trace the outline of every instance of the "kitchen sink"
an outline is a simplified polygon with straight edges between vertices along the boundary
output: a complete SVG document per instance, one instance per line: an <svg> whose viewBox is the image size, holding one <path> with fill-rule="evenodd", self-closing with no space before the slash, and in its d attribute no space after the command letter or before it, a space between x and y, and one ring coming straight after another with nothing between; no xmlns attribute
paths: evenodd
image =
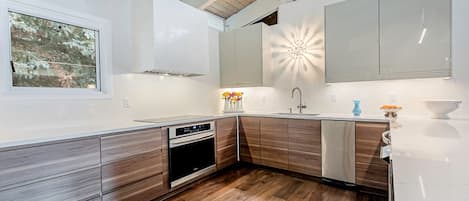
<svg viewBox="0 0 469 201"><path fill-rule="evenodd" d="M276 113L274 114L279 115L294 116L319 116L320 114L302 113Z"/></svg>

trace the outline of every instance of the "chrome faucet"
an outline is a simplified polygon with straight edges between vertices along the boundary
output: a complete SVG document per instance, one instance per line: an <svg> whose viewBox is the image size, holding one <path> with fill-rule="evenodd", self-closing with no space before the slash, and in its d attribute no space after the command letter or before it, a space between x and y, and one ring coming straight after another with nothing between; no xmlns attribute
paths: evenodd
<svg viewBox="0 0 469 201"><path fill-rule="evenodd" d="M300 104L296 107L299 109L299 113L301 114L303 113L303 109L305 109L308 107L305 105L303 105L303 97L302 90L298 87L294 88L293 87L292 94L292 99L294 98L295 92L296 91L300 92L299 93L300 99Z"/></svg>

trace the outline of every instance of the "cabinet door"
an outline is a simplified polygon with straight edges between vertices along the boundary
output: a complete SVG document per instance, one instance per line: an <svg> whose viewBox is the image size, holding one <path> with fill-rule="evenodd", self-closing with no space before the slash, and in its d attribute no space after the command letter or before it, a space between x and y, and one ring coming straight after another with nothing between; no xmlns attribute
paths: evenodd
<svg viewBox="0 0 469 201"><path fill-rule="evenodd" d="M59 177L51 178L38 182L32 183L27 185L14 187L0 192L0 196L1 200L16 201L63 201L84 200L88 200L99 197L101 188L100 184L101 176L99 167L97 167L88 169L67 174Z"/></svg>
<svg viewBox="0 0 469 201"><path fill-rule="evenodd" d="M237 82L238 76L235 52L236 45L235 44L235 34L234 30L229 32L224 32L220 33L219 37L220 45L220 63L221 87L224 88L235 86Z"/></svg>
<svg viewBox="0 0 469 201"><path fill-rule="evenodd" d="M110 136L102 137L102 184L102 190L105 195L104 200L111 198L114 200L124 200L138 198L151 200L164 193L166 189L164 183L163 175L165 162L163 149L162 134L165 133L160 129L150 129L148 130L138 131L122 134L118 134ZM158 182L145 189L136 190L135 189L143 183L148 180L155 182L158 178ZM124 196L124 194L130 191L129 188L136 191Z"/></svg>
<svg viewBox="0 0 469 201"><path fill-rule="evenodd" d="M237 162L237 121L235 117L229 118L219 120L216 122L217 128L216 139L217 155L216 159L217 167L219 170L232 165Z"/></svg>
<svg viewBox="0 0 469 201"><path fill-rule="evenodd" d="M240 87L258 86L262 86L263 71L262 38L262 23L253 25L235 31L235 56L236 60L237 72L235 75L237 79L236 85Z"/></svg>
<svg viewBox="0 0 469 201"><path fill-rule="evenodd" d="M133 184L125 186L103 196L103 201L149 201L153 200L158 197L164 193L163 180L162 175L159 175L145 179Z"/></svg>
<svg viewBox="0 0 469 201"><path fill-rule="evenodd" d="M381 139L382 133L389 129L389 125L384 123L357 123L356 126L356 180L357 184L369 187L378 189L387 190L388 184L388 167L385 161L380 159Z"/></svg>
<svg viewBox="0 0 469 201"><path fill-rule="evenodd" d="M102 163L106 164L111 162L116 161L140 154L155 151L161 151L162 147L161 129L150 129L148 130L138 131L115 135L103 137L101 139Z"/></svg>
<svg viewBox="0 0 469 201"><path fill-rule="evenodd" d="M450 76L451 52L451 0L381 0L380 5L381 53L381 71L383 78L393 79L400 78L416 78L439 77Z"/></svg>
<svg viewBox="0 0 469 201"><path fill-rule="evenodd" d="M266 166L282 169L288 169L288 162L289 154L288 149L289 145L289 141L287 128L288 124L288 120L284 119L265 118L261 120L261 152L262 164Z"/></svg>
<svg viewBox="0 0 469 201"><path fill-rule="evenodd" d="M100 158L99 143L99 138L94 138L88 139L55 144L36 146L28 148L5 151L0 152L0 189L13 185L29 183L74 171L99 165Z"/></svg>
<svg viewBox="0 0 469 201"><path fill-rule="evenodd" d="M289 120L288 123L289 151L289 170L291 171L319 177L321 176L321 121L303 120Z"/></svg>
<svg viewBox="0 0 469 201"><path fill-rule="evenodd" d="M108 164L102 166L102 189L104 193L110 192L115 189L132 183L149 177L162 174L163 170L162 165L162 155L161 151L148 152L150 153L141 154L121 160Z"/></svg>
<svg viewBox="0 0 469 201"><path fill-rule="evenodd" d="M327 6L325 10L325 35L326 79L327 83L354 81L377 80L379 73L379 57L378 0L354 0L352 1L347 1Z"/></svg>
<svg viewBox="0 0 469 201"><path fill-rule="evenodd" d="M239 117L240 124L239 128L240 142L240 157L241 161L249 163L257 164L261 164L260 136L260 122L261 118L243 117Z"/></svg>

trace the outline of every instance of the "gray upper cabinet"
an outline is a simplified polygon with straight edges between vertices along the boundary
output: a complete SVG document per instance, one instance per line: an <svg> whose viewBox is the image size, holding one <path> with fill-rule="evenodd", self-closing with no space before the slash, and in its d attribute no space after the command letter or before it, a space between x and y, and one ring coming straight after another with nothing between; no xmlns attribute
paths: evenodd
<svg viewBox="0 0 469 201"><path fill-rule="evenodd" d="M325 7L326 67L326 82L330 83L339 82L421 78L442 77L451 76L451 0L350 0Z"/></svg>
<svg viewBox="0 0 469 201"><path fill-rule="evenodd" d="M446 77L451 76L451 0L380 0L380 7L381 50L381 61L380 70L384 79L415 78L440 77Z"/></svg>
<svg viewBox="0 0 469 201"><path fill-rule="evenodd" d="M326 24L325 28L326 32L326 80L330 83L338 82L355 81L374 80L378 79L379 69L379 35L378 28L379 24L378 19L378 1L374 0L350 0L343 3L336 4L326 7L326 16L325 20Z"/></svg>
<svg viewBox="0 0 469 201"><path fill-rule="evenodd" d="M271 70L272 66L271 57L272 59L270 40L270 28L266 25L262 23L252 25L239 29L227 32L220 33L220 48L221 78L221 88L244 87L250 87L271 86Z"/></svg>

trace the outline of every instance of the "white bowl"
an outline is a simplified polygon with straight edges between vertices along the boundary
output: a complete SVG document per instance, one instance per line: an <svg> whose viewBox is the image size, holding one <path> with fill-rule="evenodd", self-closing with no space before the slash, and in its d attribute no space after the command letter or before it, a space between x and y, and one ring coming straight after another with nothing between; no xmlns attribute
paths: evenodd
<svg viewBox="0 0 469 201"><path fill-rule="evenodd" d="M450 119L448 115L450 113L458 109L460 104L462 103L462 101L452 100L428 100L424 101L427 108L433 113L432 118L439 119Z"/></svg>

